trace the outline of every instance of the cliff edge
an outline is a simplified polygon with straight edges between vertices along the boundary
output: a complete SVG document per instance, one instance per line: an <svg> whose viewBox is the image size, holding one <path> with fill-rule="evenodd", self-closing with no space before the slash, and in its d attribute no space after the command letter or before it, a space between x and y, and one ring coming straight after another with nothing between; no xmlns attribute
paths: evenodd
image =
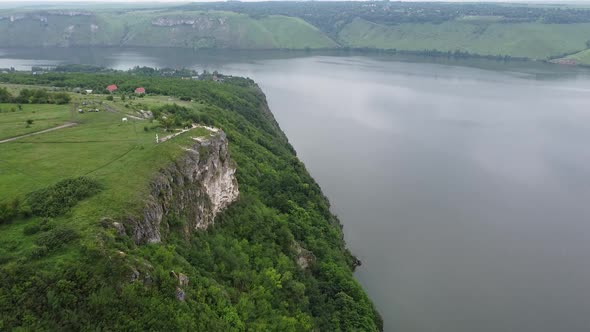
<svg viewBox="0 0 590 332"><path fill-rule="evenodd" d="M167 232L172 222L182 220L184 234L188 234L199 229L206 229L214 220L217 214L238 198L239 192L237 181L235 177L236 167L229 155L227 138L224 132L214 129L209 137L201 137L193 138L194 144L187 148L182 157L159 171L150 184L150 193L146 200L142 215L128 220L133 229L132 236L135 243L140 244L161 242L163 232Z"/></svg>

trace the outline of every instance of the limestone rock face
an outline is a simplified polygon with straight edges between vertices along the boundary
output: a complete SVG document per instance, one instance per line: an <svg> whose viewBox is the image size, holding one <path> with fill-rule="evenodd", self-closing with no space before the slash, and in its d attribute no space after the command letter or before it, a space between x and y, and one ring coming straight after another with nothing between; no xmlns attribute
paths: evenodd
<svg viewBox="0 0 590 332"><path fill-rule="evenodd" d="M298 264L300 268L304 270L309 268L310 264L315 260L315 257L312 252L302 247L300 243L295 241L294 243L294 247L297 253L297 264Z"/></svg>
<svg viewBox="0 0 590 332"><path fill-rule="evenodd" d="M150 195L147 197L141 218L131 219L129 221L133 228L133 239L137 244L161 242L162 230L167 230L168 224L162 224L162 220L169 219L182 220L184 232L188 233L200 229L206 229L214 220L217 214L238 198L239 193L238 184L235 176L236 168L234 162L230 159L226 134L218 130L211 136L204 138L195 138L192 146L187 149L183 156L173 163L159 172L152 181L150 187Z"/></svg>

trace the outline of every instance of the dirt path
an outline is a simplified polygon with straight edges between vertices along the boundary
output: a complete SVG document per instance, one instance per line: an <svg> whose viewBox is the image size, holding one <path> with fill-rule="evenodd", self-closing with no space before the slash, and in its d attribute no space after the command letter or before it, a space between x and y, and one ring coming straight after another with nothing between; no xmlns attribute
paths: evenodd
<svg viewBox="0 0 590 332"><path fill-rule="evenodd" d="M19 139L26 137L32 136L61 129L77 125L77 123L70 122L56 127L50 128L43 130L27 134L10 138L2 140L0 140L0 144L5 143Z"/></svg>
<svg viewBox="0 0 590 332"><path fill-rule="evenodd" d="M130 118L132 118L138 120L145 120L144 118L140 117L130 114L119 111L116 109L105 103L101 105L105 108L106 111L111 112L118 113Z"/></svg>

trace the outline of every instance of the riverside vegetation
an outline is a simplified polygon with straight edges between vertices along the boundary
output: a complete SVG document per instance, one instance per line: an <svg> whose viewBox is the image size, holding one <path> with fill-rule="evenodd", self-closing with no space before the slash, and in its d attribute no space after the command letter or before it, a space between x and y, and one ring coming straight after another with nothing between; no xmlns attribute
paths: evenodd
<svg viewBox="0 0 590 332"><path fill-rule="evenodd" d="M50 10L34 9L8 9L0 17L0 45L7 47L72 46L122 46L177 47L196 49L329 49L346 48L457 57L476 56L503 59L511 58L565 61L569 63L590 64L588 53L590 38L587 32L590 27L590 9L582 6L510 4L409 3L384 1L380 2L273 2L251 3L234 2L216 3L197 3L175 7L139 8L119 7L115 5L84 9L68 9L66 4Z"/></svg>
<svg viewBox="0 0 590 332"><path fill-rule="evenodd" d="M69 73L50 72L40 75L18 72L1 74L0 126L4 138L34 132L67 122L78 125L18 139L0 144L0 330L77 330L310 331L382 331L382 320L351 272L360 263L345 247L339 220L329 211L329 202L301 163L267 107L265 97L253 80L225 76L223 82L162 77L146 69L131 72ZM163 137L178 128L185 128L195 123L222 129L229 140L229 155L219 154L217 162L235 167L240 197L215 217L215 223L202 230L186 232L192 222L183 213L166 213L160 226L162 237L159 243L134 242L132 219L141 217L153 178L190 152L194 143L217 139L212 130L200 126L158 144L154 139L155 133ZM67 95L67 103L47 104L52 98L33 100L33 95ZM215 152L202 145L198 149L199 158L212 158ZM108 84L118 84L119 90L112 95L100 94ZM135 87L144 86L149 95L133 95ZM74 93L88 89L99 94ZM155 118L141 118L149 110ZM21 94L30 96L25 100L15 101Z"/></svg>

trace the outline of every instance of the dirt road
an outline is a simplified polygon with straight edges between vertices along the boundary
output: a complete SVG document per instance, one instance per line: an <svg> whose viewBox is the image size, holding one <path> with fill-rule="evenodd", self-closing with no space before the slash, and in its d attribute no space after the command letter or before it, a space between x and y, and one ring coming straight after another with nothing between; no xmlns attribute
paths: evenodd
<svg viewBox="0 0 590 332"><path fill-rule="evenodd" d="M77 123L73 123L71 122L56 127L50 128L36 132L31 133L6 139L2 140L0 140L0 144L5 143L16 140L26 137L32 136L49 132L77 125Z"/></svg>

